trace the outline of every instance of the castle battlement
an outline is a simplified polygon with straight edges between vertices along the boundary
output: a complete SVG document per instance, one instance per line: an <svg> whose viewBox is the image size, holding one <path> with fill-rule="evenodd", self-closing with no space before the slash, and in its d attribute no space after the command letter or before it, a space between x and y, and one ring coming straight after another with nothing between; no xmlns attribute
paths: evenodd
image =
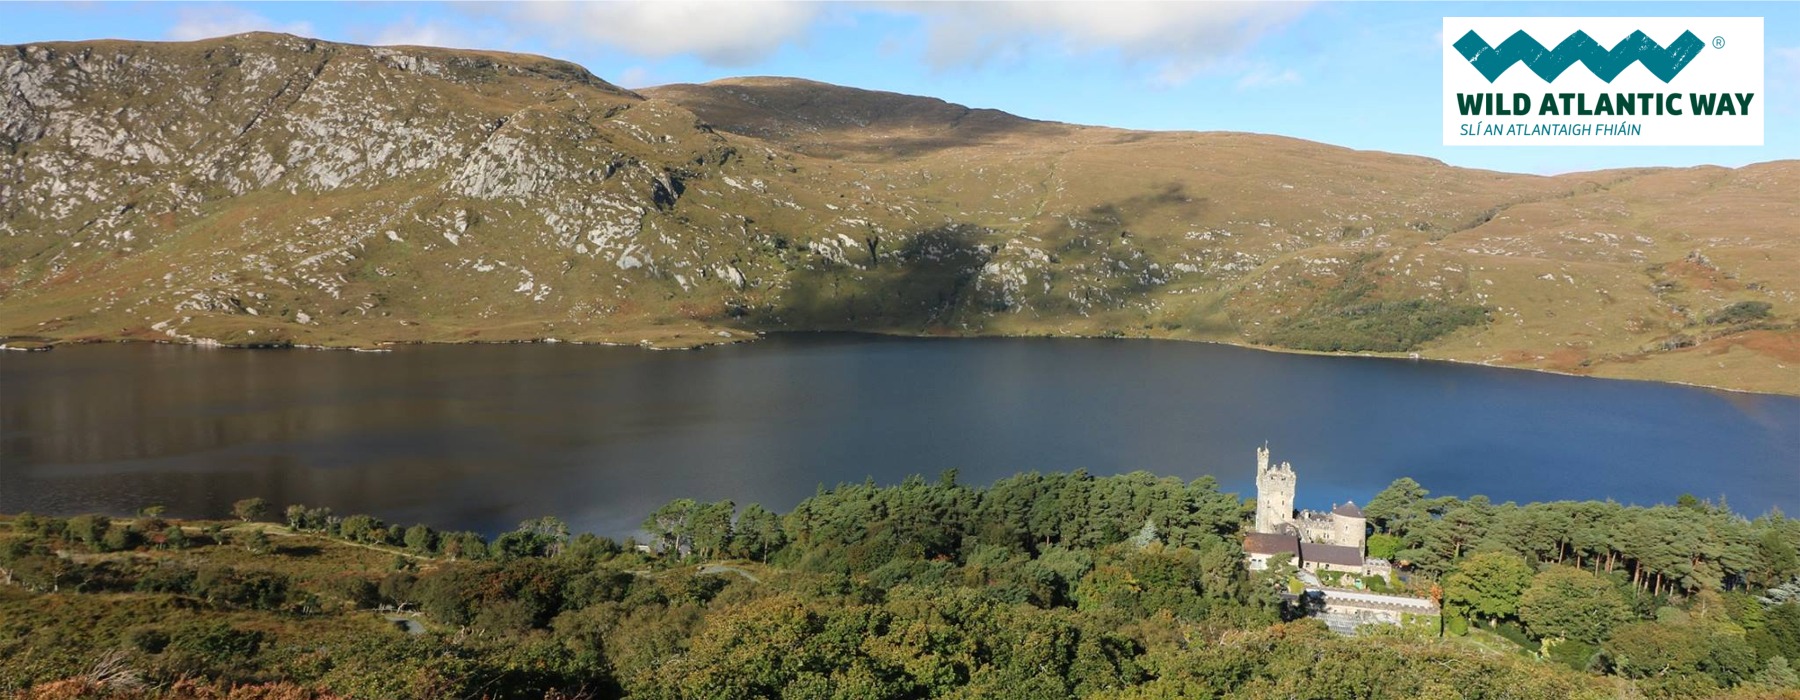
<svg viewBox="0 0 1800 700"><path fill-rule="evenodd" d="M1343 573L1353 577L1390 576L1395 568L1390 561L1366 557L1367 519L1355 502L1334 503L1328 511L1294 510L1297 476L1287 461L1272 467L1267 443L1257 450L1255 529L1244 537L1243 550L1247 567L1252 570L1267 570L1282 558L1318 576L1311 584L1363 587L1360 577L1344 583ZM1323 611L1308 613L1325 620L1329 627L1342 633L1351 633L1364 624L1404 624L1410 616L1438 616L1437 605L1430 600L1376 595L1355 589L1310 590L1305 594L1324 601Z"/></svg>
<svg viewBox="0 0 1800 700"><path fill-rule="evenodd" d="M1320 561L1317 565L1335 568L1345 566L1339 560L1361 557L1366 541L1366 522L1361 511L1354 503L1336 504L1328 511L1296 510L1294 504L1298 478L1290 463L1272 464L1267 443L1257 449L1255 533L1293 537L1297 548L1303 554L1306 544L1325 546L1332 549L1334 561ZM1349 555L1353 549L1355 557Z"/></svg>

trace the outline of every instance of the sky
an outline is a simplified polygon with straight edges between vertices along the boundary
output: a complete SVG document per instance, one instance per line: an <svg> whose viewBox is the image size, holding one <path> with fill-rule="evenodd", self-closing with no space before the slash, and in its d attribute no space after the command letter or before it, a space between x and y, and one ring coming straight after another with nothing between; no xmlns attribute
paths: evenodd
<svg viewBox="0 0 1800 700"><path fill-rule="evenodd" d="M1427 156L1460 166L1517 172L1554 173L1631 166L1739 165L1800 157L1800 3L1642 2L1471 3L893 2L701 2L646 0L590 3L296 2L126 4L90 2L5 4L0 44L111 38L176 42L262 29L363 44L409 44L528 52L574 61L606 80L631 88L750 75L792 76L864 88L931 96L970 106L994 108L1031 118L1138 129L1257 131L1357 148ZM1442 21L1444 16L1764 16L1766 136L1761 147L1449 147L1441 145Z"/></svg>

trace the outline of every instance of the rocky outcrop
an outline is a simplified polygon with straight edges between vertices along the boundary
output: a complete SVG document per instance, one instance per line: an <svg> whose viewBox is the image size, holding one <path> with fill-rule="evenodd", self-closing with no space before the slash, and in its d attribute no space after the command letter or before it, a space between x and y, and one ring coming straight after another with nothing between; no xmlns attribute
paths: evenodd
<svg viewBox="0 0 1800 700"><path fill-rule="evenodd" d="M635 340L663 330L852 329L902 333L1124 335L1411 350L1429 357L1663 378L1704 370L1712 382L1796 391L1788 349L1800 300L1796 190L1800 166L1614 171L1548 178L1456 169L1434 161L1250 134L1134 132L1042 122L921 98L768 77L628 92L563 61L515 54L339 44L273 33L185 43L87 42L0 46L0 335L59 339L133 338L246 345L533 339ZM1713 309L1766 302L1769 312L1743 327L1706 327ZM1373 336L1368 319L1410 327L1399 339ZM1705 266L1683 257L1704 250Z"/></svg>

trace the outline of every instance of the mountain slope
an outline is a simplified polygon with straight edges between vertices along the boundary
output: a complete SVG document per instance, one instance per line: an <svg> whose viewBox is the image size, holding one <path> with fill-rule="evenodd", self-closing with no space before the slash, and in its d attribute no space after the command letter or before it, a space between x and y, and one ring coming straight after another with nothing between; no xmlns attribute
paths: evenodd
<svg viewBox="0 0 1800 700"><path fill-rule="evenodd" d="M806 80L786 78L754 77L719 80L705 85L677 84L646 89L647 96L683 105L719 129L772 142L791 150L817 156L874 159L914 156L950 148L976 146L1023 145L1042 140L1068 138L1083 127L1030 120L993 109L972 109L937 99L844 87Z"/></svg>
<svg viewBox="0 0 1800 700"><path fill-rule="evenodd" d="M904 333L1126 335L1212 340L1305 349L1396 352L1509 365L1800 393L1800 334L1796 330L1800 165L1609 171L1546 178L1453 168L1435 161L1251 134L1130 131L1042 122L927 99L772 77L624 91L571 64L533 56L404 47L360 47L265 33L183 44L89 42L0 48L0 334L51 339L155 338L235 344L560 339L688 344L761 329L849 329Z"/></svg>

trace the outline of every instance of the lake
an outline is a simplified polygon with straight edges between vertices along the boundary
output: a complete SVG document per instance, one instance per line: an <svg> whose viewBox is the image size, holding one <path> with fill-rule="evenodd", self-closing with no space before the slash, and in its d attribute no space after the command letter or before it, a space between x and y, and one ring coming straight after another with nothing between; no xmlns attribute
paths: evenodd
<svg viewBox="0 0 1800 700"><path fill-rule="evenodd" d="M278 511L287 504L329 505L339 514L367 512L392 522L496 533L536 515L557 515L578 531L627 536L652 509L673 498L725 499L786 510L821 486L871 479L886 484L955 467L964 483L984 484L1017 471L1151 472L1188 478L1214 474L1228 491L1253 492L1254 449L1266 442L1298 471L1298 507L1323 508L1352 498L1361 504L1396 477L1412 476L1435 494L1485 494L1496 500L1609 499L1638 504L1673 502L1682 492L1727 501L1741 513L1800 512L1800 398L1733 393L1671 385L1590 379L1435 362L1281 354L1203 343L1088 339L923 339L801 334L686 352L566 345L415 346L388 353L218 349L146 344L67 346L45 353L0 353L0 512L127 514L146 504L164 504L175 517L224 516L235 499L261 495Z"/></svg>

